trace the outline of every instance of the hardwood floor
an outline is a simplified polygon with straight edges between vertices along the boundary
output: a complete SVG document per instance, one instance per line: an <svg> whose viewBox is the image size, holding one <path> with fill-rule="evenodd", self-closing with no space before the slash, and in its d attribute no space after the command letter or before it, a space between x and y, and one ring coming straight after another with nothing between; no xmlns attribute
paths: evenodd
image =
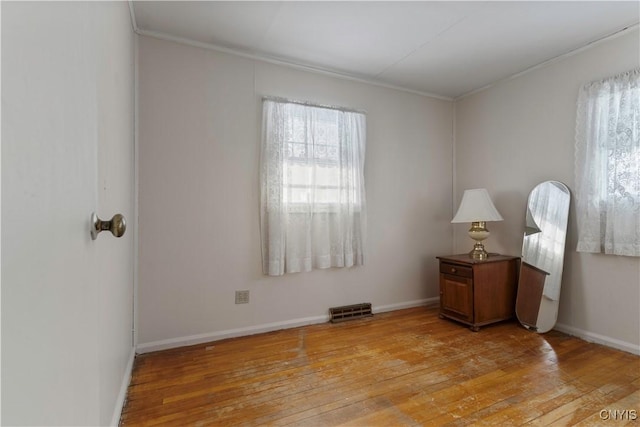
<svg viewBox="0 0 640 427"><path fill-rule="evenodd" d="M422 307L374 315L368 318L335 324L322 324L141 355L136 358L133 375L121 421L121 425L211 425L226 426L249 425L353 426L480 425L640 425L640 357L584 341L553 331L542 336L526 330L513 321L485 327L476 333L453 321L439 319L435 308Z"/></svg>

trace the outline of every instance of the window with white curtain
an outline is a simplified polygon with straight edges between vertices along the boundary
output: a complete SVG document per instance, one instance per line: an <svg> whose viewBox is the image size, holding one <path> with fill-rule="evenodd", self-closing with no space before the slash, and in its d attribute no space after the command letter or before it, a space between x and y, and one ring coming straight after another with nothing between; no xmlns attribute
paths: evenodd
<svg viewBox="0 0 640 427"><path fill-rule="evenodd" d="M576 128L576 209L578 225L578 252L600 252L617 255L640 256L640 70L634 70L621 75L588 84L581 88L579 95Z"/></svg>
<svg viewBox="0 0 640 427"><path fill-rule="evenodd" d="M266 97L263 101L263 114L261 160L261 228L263 272L269 275L308 271L314 268L347 267L364 264L366 217L365 189L363 172L366 140L366 117L363 113L332 107L320 106Z"/></svg>

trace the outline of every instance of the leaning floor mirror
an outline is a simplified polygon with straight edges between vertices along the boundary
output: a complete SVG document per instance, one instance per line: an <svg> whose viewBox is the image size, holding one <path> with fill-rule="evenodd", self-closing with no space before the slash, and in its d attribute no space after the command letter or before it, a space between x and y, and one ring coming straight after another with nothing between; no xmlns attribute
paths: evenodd
<svg viewBox="0 0 640 427"><path fill-rule="evenodd" d="M556 323L559 303L570 198L569 189L562 183L555 181L547 181L536 186L529 195L525 215L525 225L519 281L516 302L516 315L521 324L527 328L542 333L551 330Z"/></svg>

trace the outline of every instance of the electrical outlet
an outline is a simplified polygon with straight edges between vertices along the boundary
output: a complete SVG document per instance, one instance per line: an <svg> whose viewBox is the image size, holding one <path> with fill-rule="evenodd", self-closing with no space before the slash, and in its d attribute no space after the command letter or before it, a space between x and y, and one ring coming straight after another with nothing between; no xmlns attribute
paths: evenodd
<svg viewBox="0 0 640 427"><path fill-rule="evenodd" d="M249 290L241 290L235 292L235 304L248 304L249 302Z"/></svg>

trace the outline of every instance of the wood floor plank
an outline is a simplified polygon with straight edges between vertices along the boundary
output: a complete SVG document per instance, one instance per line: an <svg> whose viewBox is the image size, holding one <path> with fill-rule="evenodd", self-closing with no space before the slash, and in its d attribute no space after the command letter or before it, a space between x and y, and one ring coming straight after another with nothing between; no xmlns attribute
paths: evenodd
<svg viewBox="0 0 640 427"><path fill-rule="evenodd" d="M580 340L555 331L542 335L527 330L512 321L492 325L474 333L462 325L438 318L437 309L420 307L379 314L368 318L336 324L314 325L147 354L137 356L121 421L122 426L257 425L346 426L431 425L598 425L601 410L640 410L640 357Z"/></svg>

